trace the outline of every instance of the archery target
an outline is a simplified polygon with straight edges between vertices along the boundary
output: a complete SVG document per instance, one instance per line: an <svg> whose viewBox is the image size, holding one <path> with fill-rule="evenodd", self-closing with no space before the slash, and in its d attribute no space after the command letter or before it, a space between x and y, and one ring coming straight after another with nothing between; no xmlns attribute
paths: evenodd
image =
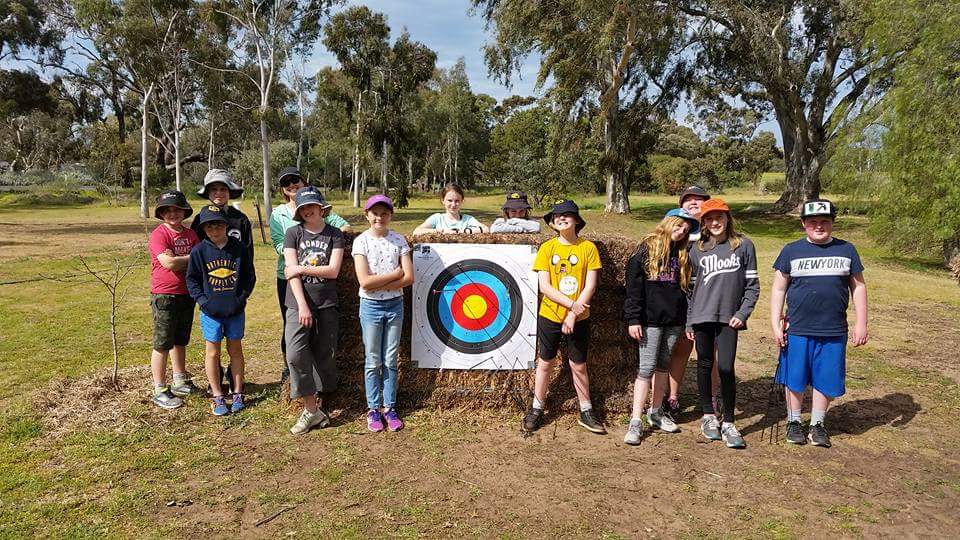
<svg viewBox="0 0 960 540"><path fill-rule="evenodd" d="M482 369L528 369L535 359L537 280L532 268L537 246L486 244L419 244L414 247L413 327L411 348L413 360L420 368Z"/></svg>

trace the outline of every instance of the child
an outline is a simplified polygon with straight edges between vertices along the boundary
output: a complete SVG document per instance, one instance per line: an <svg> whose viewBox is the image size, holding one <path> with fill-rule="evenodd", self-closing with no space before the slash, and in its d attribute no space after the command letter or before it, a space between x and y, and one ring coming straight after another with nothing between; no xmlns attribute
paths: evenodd
<svg viewBox="0 0 960 540"><path fill-rule="evenodd" d="M539 274L539 287L542 295L537 324L539 362L536 371L533 403L524 418L522 428L524 432L532 432L539 428L543 417L543 408L552 367L562 339L567 338L568 357L581 412L578 423L593 433L606 434L605 428L594 416L590 397L588 373L586 363L590 334L589 303L595 291L601 263L597 248L592 242L578 238L579 233L585 225L577 205L571 199L558 202L544 219L559 235L540 246L533 267Z"/></svg>
<svg viewBox="0 0 960 540"><path fill-rule="evenodd" d="M354 239L352 251L358 281L360 299L359 316L365 350L365 386L368 409L367 426L370 431L379 432L384 430L384 422L390 431L399 431L404 425L395 409L398 377L397 364L404 312L402 288L413 284L413 269L409 246L403 236L388 229L394 210L392 202L386 195L374 195L367 200L363 211L371 227Z"/></svg>
<svg viewBox="0 0 960 540"><path fill-rule="evenodd" d="M211 407L214 415L220 416L243 409L244 360L242 346L245 324L245 306L255 284L252 261L247 250L234 238L228 235L228 225L221 207L211 204L202 208L195 222L203 231L206 238L194 247L190 255L187 274L187 286L191 296L199 304L201 328L206 341L205 352L205 370L213 395ZM221 341L225 336L230 360L232 402L228 410L221 380L220 358L221 354Z"/></svg>
<svg viewBox="0 0 960 540"><path fill-rule="evenodd" d="M335 358L339 328L337 280L343 257L344 236L340 230L325 223L324 218L330 207L316 188L307 185L296 192L294 219L301 223L286 230L284 241L285 275L287 279L285 332L287 361L290 371L291 399L303 398L304 411L290 430L294 435L306 433L313 427L329 425L330 419L318 402L318 394L328 394L337 388L337 375Z"/></svg>
<svg viewBox="0 0 960 540"><path fill-rule="evenodd" d="M701 207L701 238L690 251L694 288L689 302L686 326L687 337L695 342L698 359L697 378L700 402L703 413L700 432L710 440L724 440L728 448L745 448L745 441L734 425L734 409L736 401L736 382L734 366L739 330L746 330L746 321L754 309L759 293L759 284L754 246L750 240L737 232L728 205L722 199L709 199ZM723 424L718 423L712 401L711 374L716 353L723 405Z"/></svg>
<svg viewBox="0 0 960 540"><path fill-rule="evenodd" d="M824 418L831 401L845 393L845 344L848 332L846 313L849 299L852 294L856 317L852 341L855 348L868 342L867 319L867 293L862 264L854 245L831 236L837 211L831 201L816 198L801 205L801 221L807 237L785 245L773 266L775 271L771 300L771 319L775 340L782 350L776 382L785 385L788 419L786 439L790 443L803 445L806 439L800 421L803 394L808 386L813 387L809 440L815 446L830 447L831 443L824 425ZM789 326L785 333L782 325L785 296Z"/></svg>
<svg viewBox="0 0 960 540"><path fill-rule="evenodd" d="M190 251L199 241L195 231L183 226L183 221L194 212L182 192L176 191L165 191L159 196L154 215L163 222L153 230L148 243L152 263L151 282L151 304L154 324L153 329L154 340L151 362L154 386L152 401L161 408L172 409L180 407L183 403L181 398L196 392L196 388L186 374L185 357L185 346L189 343L194 315L194 302L186 288L186 272ZM168 387L166 383L166 363L169 355L173 366L173 384Z"/></svg>
<svg viewBox="0 0 960 540"><path fill-rule="evenodd" d="M633 412L624 442L631 445L640 445L642 434L642 414L650 389L651 375L653 379L652 403L647 415L650 425L672 434L680 430L668 412L660 412L668 377L667 373L671 351L684 330L691 271L687 246L689 232L698 222L680 208L669 211L655 229L643 239L638 250L628 262L626 274L626 299L624 305L624 317L627 322L629 336L639 342L638 371L634 386Z"/></svg>
<svg viewBox="0 0 960 540"><path fill-rule="evenodd" d="M457 234L486 233L490 230L470 214L461 214L460 209L464 199L464 192L458 184L449 183L444 186L441 195L441 199L445 209L445 213L434 213L413 231L413 235L419 235L437 232L448 234Z"/></svg>
<svg viewBox="0 0 960 540"><path fill-rule="evenodd" d="M502 207L503 217L497 218L490 227L490 232L495 233L540 233L540 225L538 221L529 219L528 213L531 208L526 195L520 191L515 191L507 194L506 199Z"/></svg>

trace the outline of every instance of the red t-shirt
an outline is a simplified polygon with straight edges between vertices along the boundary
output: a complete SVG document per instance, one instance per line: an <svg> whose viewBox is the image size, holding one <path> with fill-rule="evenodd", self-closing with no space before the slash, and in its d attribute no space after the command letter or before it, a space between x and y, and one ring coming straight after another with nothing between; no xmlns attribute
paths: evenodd
<svg viewBox="0 0 960 540"><path fill-rule="evenodd" d="M171 250L175 256L182 256L189 255L192 248L200 242L197 234L190 227L185 227L179 232L173 230L164 224L160 224L151 234L148 245L151 256L152 267L151 280L151 292L155 294L188 294L186 286L186 266L182 272L177 272L164 268L156 257L167 250Z"/></svg>

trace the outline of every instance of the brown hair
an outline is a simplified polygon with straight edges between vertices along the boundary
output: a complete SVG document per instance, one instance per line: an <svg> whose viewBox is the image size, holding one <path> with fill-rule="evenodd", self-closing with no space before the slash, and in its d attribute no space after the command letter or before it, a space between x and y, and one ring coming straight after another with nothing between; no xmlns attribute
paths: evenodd
<svg viewBox="0 0 960 540"><path fill-rule="evenodd" d="M732 249L737 249L741 243L741 234L737 232L734 218L729 211L723 211L727 214L728 222L726 228L726 235ZM709 232L707 227L701 225L701 236L696 245L700 251L706 251L707 247L712 248L716 244L716 240ZM701 223L703 223L703 216L701 216Z"/></svg>
<svg viewBox="0 0 960 540"><path fill-rule="evenodd" d="M648 276L653 278L669 271L669 263L672 246L677 250L680 274L678 280L681 289L685 292L689 292L691 275L692 272L687 248L689 233L679 242L673 242L672 237L673 228L685 222L683 218L672 216L667 216L658 224L654 230L643 238L642 242L647 248L647 258L645 270Z"/></svg>
<svg viewBox="0 0 960 540"><path fill-rule="evenodd" d="M452 191L460 195L461 199L465 199L464 191L461 186L455 183L451 182L444 185L444 186L441 192L441 199L445 198L446 194L451 191Z"/></svg>
<svg viewBox="0 0 960 540"><path fill-rule="evenodd" d="M309 183L307 179L302 176L297 175L299 179L300 178L301 183L301 187L304 187L309 185ZM282 186L280 190L285 202L290 202L291 198L287 196Z"/></svg>

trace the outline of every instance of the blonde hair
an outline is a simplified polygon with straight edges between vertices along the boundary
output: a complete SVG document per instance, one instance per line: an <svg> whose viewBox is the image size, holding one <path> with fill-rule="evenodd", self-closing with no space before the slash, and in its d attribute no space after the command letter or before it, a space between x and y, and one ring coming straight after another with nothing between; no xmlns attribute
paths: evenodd
<svg viewBox="0 0 960 540"><path fill-rule="evenodd" d="M682 217L668 216L661 220L654 230L646 235L641 242L648 250L645 270L648 276L655 277L670 271L669 265L672 248L676 248L679 267L678 281L681 289L685 292L689 292L692 269L690 263L687 249L689 233L680 241L676 242L672 241L672 232L675 227L686 222Z"/></svg>
<svg viewBox="0 0 960 540"><path fill-rule="evenodd" d="M737 249L741 244L741 239L742 235L736 230L735 220L729 211L724 211L728 218L725 230L728 242L733 250ZM707 227L701 225L701 236L696 245L700 251L705 251L713 248L716 244L716 238L711 235ZM702 224L702 216L701 221Z"/></svg>

